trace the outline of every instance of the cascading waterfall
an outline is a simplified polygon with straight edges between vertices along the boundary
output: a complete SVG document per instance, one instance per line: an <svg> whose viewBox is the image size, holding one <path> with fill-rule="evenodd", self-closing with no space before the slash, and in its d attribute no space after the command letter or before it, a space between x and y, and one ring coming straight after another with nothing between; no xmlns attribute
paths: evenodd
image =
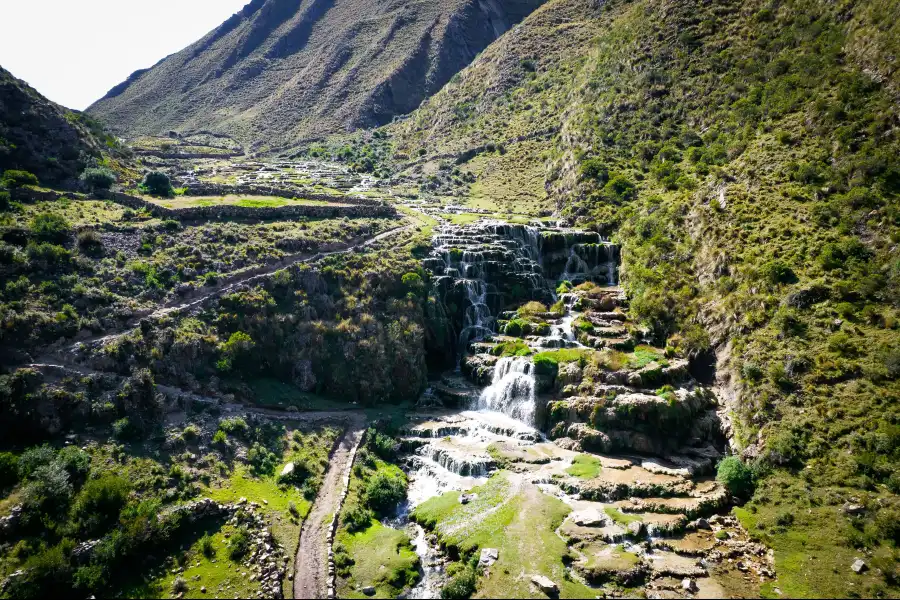
<svg viewBox="0 0 900 600"><path fill-rule="evenodd" d="M534 375L534 365L530 359L523 357L507 357L499 360L495 366L491 385L483 391L479 399L478 408L484 410L490 410L503 413L530 426L534 426L534 420L536 404L535 397L536 381Z"/></svg>
<svg viewBox="0 0 900 600"><path fill-rule="evenodd" d="M467 347L470 342L484 337L492 333L493 318L487 305L487 285L481 280L467 280L462 281L466 291L466 297L469 303L465 310L464 326L460 333L459 344L461 349Z"/></svg>

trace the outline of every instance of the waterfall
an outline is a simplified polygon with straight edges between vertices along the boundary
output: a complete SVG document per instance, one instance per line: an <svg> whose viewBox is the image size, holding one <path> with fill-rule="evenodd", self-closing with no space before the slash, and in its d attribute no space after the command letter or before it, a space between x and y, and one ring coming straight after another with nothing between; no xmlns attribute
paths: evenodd
<svg viewBox="0 0 900 600"><path fill-rule="evenodd" d="M530 426L534 426L535 406L535 394L536 382L534 376L534 365L530 359L522 357L507 357L499 360L495 366L491 385L483 391L479 399L478 409L489 410L503 413Z"/></svg>
<svg viewBox="0 0 900 600"><path fill-rule="evenodd" d="M618 258L618 246L609 245L607 249L607 280L609 285L617 285L617 279L616 275Z"/></svg>
<svg viewBox="0 0 900 600"><path fill-rule="evenodd" d="M462 349L466 348L471 341L481 339L493 332L492 328L493 318L487 304L487 285L482 280L461 280L466 290L466 298L469 303L465 310L463 329L460 331L459 346Z"/></svg>

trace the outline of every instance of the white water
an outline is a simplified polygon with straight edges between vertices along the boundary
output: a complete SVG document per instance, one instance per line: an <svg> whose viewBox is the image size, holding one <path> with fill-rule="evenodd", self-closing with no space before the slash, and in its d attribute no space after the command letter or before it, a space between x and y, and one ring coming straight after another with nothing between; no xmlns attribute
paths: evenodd
<svg viewBox="0 0 900 600"><path fill-rule="evenodd" d="M487 303L487 284L480 280L465 279L461 281L465 287L467 299L470 304L465 310L464 326L460 333L459 344L460 348L466 348L470 342L480 340L493 333L492 327L493 319Z"/></svg>
<svg viewBox="0 0 900 600"><path fill-rule="evenodd" d="M534 426L535 406L535 391L536 383L534 375L534 365L529 358L522 357L507 357L499 360L495 366L491 385L483 391L479 399L478 409L500 412L529 426Z"/></svg>

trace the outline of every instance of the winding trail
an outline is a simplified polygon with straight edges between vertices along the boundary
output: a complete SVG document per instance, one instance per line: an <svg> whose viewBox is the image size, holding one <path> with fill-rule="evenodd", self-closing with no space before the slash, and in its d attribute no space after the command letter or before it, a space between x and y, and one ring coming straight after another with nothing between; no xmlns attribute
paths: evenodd
<svg viewBox="0 0 900 600"><path fill-rule="evenodd" d="M331 569L330 554L334 531L334 527L344 500L350 472L356 452L362 440L366 425L364 415L355 414L331 456L324 480L310 512L302 526L300 540L295 562L293 592L294 598L334 598L333 575Z"/></svg>
<svg viewBox="0 0 900 600"><path fill-rule="evenodd" d="M83 346L102 345L121 337L134 329L135 325L134 321L140 319L158 319L164 316L184 312L199 306L214 298L234 291L242 286L250 284L270 276L276 272L296 264L317 262L327 257L353 252L371 246L415 227L419 224L408 218L403 218L405 223L371 237L355 239L349 242L329 245L328 249L314 253L303 253L289 256L271 264L250 268L227 275L214 287L201 290L185 297L177 298L161 305L154 310L137 311L127 326L114 332L82 339L65 347L65 353L75 353Z"/></svg>

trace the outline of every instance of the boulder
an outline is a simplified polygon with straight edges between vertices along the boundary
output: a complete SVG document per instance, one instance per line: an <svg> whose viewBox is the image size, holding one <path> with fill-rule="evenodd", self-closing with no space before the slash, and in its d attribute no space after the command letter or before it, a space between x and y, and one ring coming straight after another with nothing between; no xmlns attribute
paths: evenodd
<svg viewBox="0 0 900 600"><path fill-rule="evenodd" d="M559 593L558 585L548 578L541 575L535 575L531 577L531 582L547 595L552 596Z"/></svg>
<svg viewBox="0 0 900 600"><path fill-rule="evenodd" d="M373 586L367 586L361 589L362 593L367 596L374 596L376 592L376 588Z"/></svg>
<svg viewBox="0 0 900 600"><path fill-rule="evenodd" d="M295 470L295 463L289 462L283 469L280 475L281 478L288 478L294 474Z"/></svg>
<svg viewBox="0 0 900 600"><path fill-rule="evenodd" d="M858 574L865 572L868 568L867 564L861 559L857 558L851 566L852 571Z"/></svg>
<svg viewBox="0 0 900 600"><path fill-rule="evenodd" d="M696 583L693 579L685 578L682 582L682 589L689 593L696 593L698 590Z"/></svg>
<svg viewBox="0 0 900 600"><path fill-rule="evenodd" d="M481 550L479 562L479 567L489 567L493 565L499 558L499 550L492 548L485 548Z"/></svg>

